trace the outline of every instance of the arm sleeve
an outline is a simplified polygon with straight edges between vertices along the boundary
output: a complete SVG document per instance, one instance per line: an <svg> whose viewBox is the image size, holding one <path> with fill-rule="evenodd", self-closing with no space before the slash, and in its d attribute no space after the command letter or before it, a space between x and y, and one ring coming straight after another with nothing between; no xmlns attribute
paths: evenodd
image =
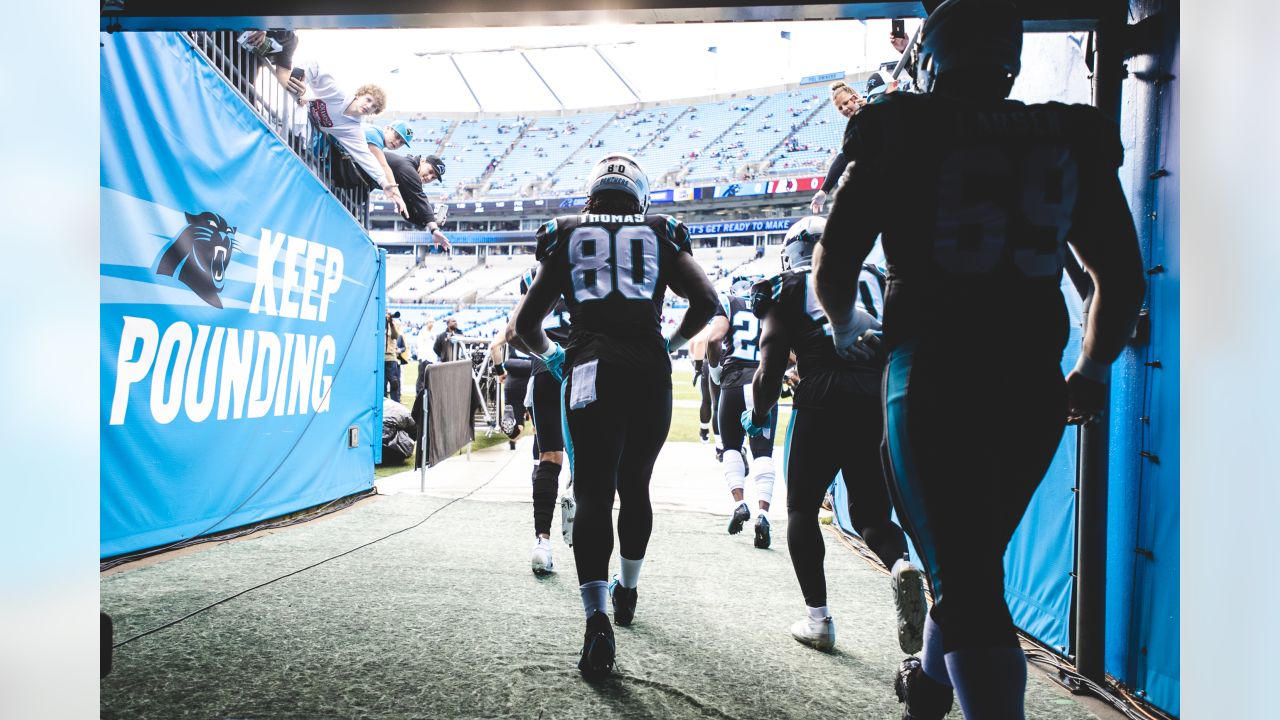
<svg viewBox="0 0 1280 720"><path fill-rule="evenodd" d="M540 226L536 232L536 247L535 258L540 262L553 255L558 248L558 220L554 218Z"/></svg>
<svg viewBox="0 0 1280 720"><path fill-rule="evenodd" d="M821 189L825 192L829 193L835 188L847 165L847 161L843 151L837 153L830 166Z"/></svg>

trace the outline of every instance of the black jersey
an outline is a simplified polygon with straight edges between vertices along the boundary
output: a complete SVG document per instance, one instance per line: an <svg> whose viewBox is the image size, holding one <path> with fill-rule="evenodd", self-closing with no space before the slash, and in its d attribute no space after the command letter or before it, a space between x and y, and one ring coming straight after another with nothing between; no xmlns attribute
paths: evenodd
<svg viewBox="0 0 1280 720"><path fill-rule="evenodd" d="M721 365L723 369L720 383L721 387L737 387L750 383L759 364L759 344L761 324L758 318L753 314L749 301L741 297L721 293L719 297L720 302L714 314L722 317L726 317L729 323L729 330L722 342L723 354Z"/></svg>
<svg viewBox="0 0 1280 720"><path fill-rule="evenodd" d="M899 189L881 194L877 211L888 269L884 337L889 350L911 339L933 337L946 342L979 328L1000 347L1059 354L1066 343L1068 318L1060 288L1066 243L1073 227L1079 178L1096 176L1103 169L1113 175L1123 156L1117 128L1093 107L1057 103L1027 104L1010 100L980 101L927 94L892 93L869 105L850 120L844 137L843 154L873 176L872 186ZM829 234L823 242L840 242Z"/></svg>
<svg viewBox="0 0 1280 720"><path fill-rule="evenodd" d="M608 363L635 370L670 375L671 367L661 330L661 314L666 288L666 273L679 252L691 253L686 225L667 215L582 215L558 216L537 230L537 259L547 267L563 297L571 320L566 347L567 361L572 366L598 357Z"/></svg>
<svg viewBox="0 0 1280 720"><path fill-rule="evenodd" d="M883 364L883 357L870 361L850 361L839 356L832 341L831 326L817 300L810 268L804 268L758 282L752 287L752 309L762 320L776 307L775 318L781 325L790 349L795 353L800 382L795 390L794 401L795 407L826 407L836 405L850 395L878 395ZM859 277L856 301L859 308L878 319L883 314L885 275L875 265L865 264Z"/></svg>

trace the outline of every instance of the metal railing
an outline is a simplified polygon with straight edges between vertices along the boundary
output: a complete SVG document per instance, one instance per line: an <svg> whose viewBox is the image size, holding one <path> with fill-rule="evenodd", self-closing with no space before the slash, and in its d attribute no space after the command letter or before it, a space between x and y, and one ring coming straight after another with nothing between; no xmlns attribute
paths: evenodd
<svg viewBox="0 0 1280 720"><path fill-rule="evenodd" d="M334 182L331 159L318 155L312 148L323 147L316 136L319 132L308 122L306 110L298 105L296 98L285 90L272 74L270 63L247 50L236 42L237 33L230 31L190 31L183 34L193 45L227 81L253 112L263 119L276 136L298 156L362 227L368 228L368 188L338 187Z"/></svg>

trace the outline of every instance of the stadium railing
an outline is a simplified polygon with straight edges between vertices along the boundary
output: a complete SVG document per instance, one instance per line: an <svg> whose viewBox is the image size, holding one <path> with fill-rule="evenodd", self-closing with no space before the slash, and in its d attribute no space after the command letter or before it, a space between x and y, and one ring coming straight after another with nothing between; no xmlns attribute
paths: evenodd
<svg viewBox="0 0 1280 720"><path fill-rule="evenodd" d="M331 162L313 151L316 141L314 130L292 96L269 74L267 61L259 59L236 42L237 33L232 31L190 31L183 34L224 78L245 102L290 149L301 159L363 227L368 227L368 189L338 187L334 181Z"/></svg>

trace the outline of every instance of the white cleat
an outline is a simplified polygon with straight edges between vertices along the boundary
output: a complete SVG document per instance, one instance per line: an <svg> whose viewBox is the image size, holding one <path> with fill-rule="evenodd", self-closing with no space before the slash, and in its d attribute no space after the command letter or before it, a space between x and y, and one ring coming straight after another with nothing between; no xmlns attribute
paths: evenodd
<svg viewBox="0 0 1280 720"><path fill-rule="evenodd" d="M895 563L891 581L897 618L898 640L902 651L910 656L920 652L923 646L923 629L927 611L921 570L907 560Z"/></svg>
<svg viewBox="0 0 1280 720"><path fill-rule="evenodd" d="M532 552L531 563L532 572L536 575L540 576L549 574L553 572L553 564L551 544L549 539L539 537Z"/></svg>
<svg viewBox="0 0 1280 720"><path fill-rule="evenodd" d="M829 616L821 619L816 619L806 616L805 618L794 623L791 627L791 634L799 642L819 650L828 651L834 648L836 637L834 622L833 618Z"/></svg>

